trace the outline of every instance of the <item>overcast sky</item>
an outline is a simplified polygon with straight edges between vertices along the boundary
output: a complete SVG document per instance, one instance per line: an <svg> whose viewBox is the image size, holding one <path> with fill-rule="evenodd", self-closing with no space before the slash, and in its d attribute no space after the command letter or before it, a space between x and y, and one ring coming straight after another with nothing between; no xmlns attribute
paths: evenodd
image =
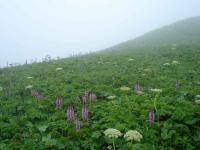
<svg viewBox="0 0 200 150"><path fill-rule="evenodd" d="M83 53L97 50L112 46L119 43L136 37L148 31L162 26L184 18L200 15L200 0L0 0L0 66L5 65L7 60L11 63L16 62L25 62L26 59L30 60L36 58L40 59L44 57L48 54L53 57L64 57L69 56L69 54L82 52Z"/></svg>

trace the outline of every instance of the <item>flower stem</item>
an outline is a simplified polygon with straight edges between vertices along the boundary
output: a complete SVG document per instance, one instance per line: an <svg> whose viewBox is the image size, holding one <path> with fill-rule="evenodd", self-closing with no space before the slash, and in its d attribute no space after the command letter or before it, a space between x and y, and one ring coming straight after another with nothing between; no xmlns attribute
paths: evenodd
<svg viewBox="0 0 200 150"><path fill-rule="evenodd" d="M115 146L114 139L113 140L113 149L115 150Z"/></svg>

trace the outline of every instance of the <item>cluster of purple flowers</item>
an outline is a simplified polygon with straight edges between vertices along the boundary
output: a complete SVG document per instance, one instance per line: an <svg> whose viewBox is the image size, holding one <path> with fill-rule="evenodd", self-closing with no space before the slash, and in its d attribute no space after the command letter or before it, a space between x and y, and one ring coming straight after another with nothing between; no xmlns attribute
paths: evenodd
<svg viewBox="0 0 200 150"><path fill-rule="evenodd" d="M85 103L84 105L83 103L82 110L82 120L84 121L88 121L89 115L88 114L88 110Z"/></svg>
<svg viewBox="0 0 200 150"><path fill-rule="evenodd" d="M39 101L43 99L43 96L40 94L38 94L40 93L35 90L31 90L31 95L37 99Z"/></svg>
<svg viewBox="0 0 200 150"><path fill-rule="evenodd" d="M154 111L150 111L148 115L148 118L150 126L153 126L155 118L155 114Z"/></svg>
<svg viewBox="0 0 200 150"><path fill-rule="evenodd" d="M94 92L88 91L90 92L85 92L85 94L81 96L77 96L77 101L82 101L83 104L86 104L88 98L90 101L90 102L94 102L96 99L96 94Z"/></svg>
<svg viewBox="0 0 200 150"><path fill-rule="evenodd" d="M96 99L96 94L93 92L86 92L85 94L81 96L77 96L77 101L80 101L78 102L82 101L82 111L81 116L82 114L82 119L85 123L86 122L89 120L89 114L88 109L86 104L88 97L90 101L90 102L94 102ZM66 116L68 121L71 122L75 121L76 132L77 131L81 130L80 129L80 120L78 119L75 120L75 116L74 109L72 105L69 105L67 108L66 112ZM59 102L58 99L58 97L56 101L57 103Z"/></svg>
<svg viewBox="0 0 200 150"><path fill-rule="evenodd" d="M139 83L137 82L134 87L134 92L138 95L139 95L141 91Z"/></svg>
<svg viewBox="0 0 200 150"><path fill-rule="evenodd" d="M67 120L71 122L72 121L74 120L74 109L72 105L69 105L67 108L66 114Z"/></svg>
<svg viewBox="0 0 200 150"><path fill-rule="evenodd" d="M176 89L180 88L179 87L179 80L176 80Z"/></svg>
<svg viewBox="0 0 200 150"><path fill-rule="evenodd" d="M55 104L56 108L59 109L62 107L63 101L63 97L62 96L58 96L56 99Z"/></svg>

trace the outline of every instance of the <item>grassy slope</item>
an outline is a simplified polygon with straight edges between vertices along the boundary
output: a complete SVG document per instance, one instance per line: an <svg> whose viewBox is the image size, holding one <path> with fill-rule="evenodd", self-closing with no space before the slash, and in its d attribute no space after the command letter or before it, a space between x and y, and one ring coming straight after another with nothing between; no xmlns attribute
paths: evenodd
<svg viewBox="0 0 200 150"><path fill-rule="evenodd" d="M0 148L17 149L46 149L106 149L110 141L103 136L103 131L108 128L115 128L124 133L130 129L137 129L143 136L143 140L139 143L133 145L137 149L196 149L200 147L199 143L200 135L200 110L200 106L194 103L195 95L200 94L200 71L199 67L200 63L200 30L198 29L200 22L200 17L188 19L149 33L132 41L126 42L101 52L88 55L44 63L21 66L21 67L2 69L0 71L0 86L4 88L0 95ZM90 117L89 124L85 124L81 121L81 129L80 133L75 133L73 125L68 124L65 117L65 109L69 103L73 103L75 108L77 117L81 118L81 104L76 101L76 96L81 94L89 90L96 91L98 99L92 107L88 102ZM147 121L147 115L149 110L153 109L153 100L156 96L149 89L151 88L161 88L163 91L158 99L157 105L160 116L160 121L158 124L157 115L154 127L150 128ZM139 96L135 95L132 91L125 93L118 89L122 86L127 86L132 88L136 82L139 82L142 88L143 94ZM25 86L32 84L44 97L44 101L38 102L30 95L30 90L25 90ZM59 95L64 96L64 107L60 110L56 110L54 105L55 99ZM121 138L116 141L116 147L123 149L131 149L122 137ZM177 60L181 64L167 67L162 64L172 61ZM180 89L176 92L175 87L176 80L180 80ZM106 97L112 95L117 96L115 100L108 100ZM55 71L56 67L61 67L65 70ZM25 78L32 75L33 79L27 79ZM46 128L45 131L39 130L42 127ZM135 61L127 61L132 57ZM149 68L149 72L144 70Z"/></svg>

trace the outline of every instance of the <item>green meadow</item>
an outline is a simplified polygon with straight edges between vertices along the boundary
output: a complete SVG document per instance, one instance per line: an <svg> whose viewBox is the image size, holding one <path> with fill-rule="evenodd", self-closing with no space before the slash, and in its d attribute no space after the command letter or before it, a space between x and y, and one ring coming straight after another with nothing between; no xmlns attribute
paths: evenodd
<svg viewBox="0 0 200 150"><path fill-rule="evenodd" d="M142 36L107 49L84 55L79 55L64 59L55 60L51 59L40 63L25 64L25 65L0 69L0 150L42 150L46 149L53 150L61 149L72 150L105 150L109 149L124 150L198 150L200 147L200 28L200 17L196 17L177 22L159 29L147 33ZM83 119L83 105L87 108L88 114L87 119ZM95 100L90 99L86 92L93 92L96 96ZM62 102L58 109L56 101L60 95L62 98ZM131 130L136 131L140 136L133 134L127 135L126 133ZM70 116L71 111L67 114L69 106L73 107L73 114ZM116 130L116 134L112 131L108 133L104 131L111 128ZM83 102L82 96L86 96L86 102ZM34 90L40 97L33 95ZM135 85L139 85L139 89L135 89ZM149 116L151 111L153 116Z"/></svg>

